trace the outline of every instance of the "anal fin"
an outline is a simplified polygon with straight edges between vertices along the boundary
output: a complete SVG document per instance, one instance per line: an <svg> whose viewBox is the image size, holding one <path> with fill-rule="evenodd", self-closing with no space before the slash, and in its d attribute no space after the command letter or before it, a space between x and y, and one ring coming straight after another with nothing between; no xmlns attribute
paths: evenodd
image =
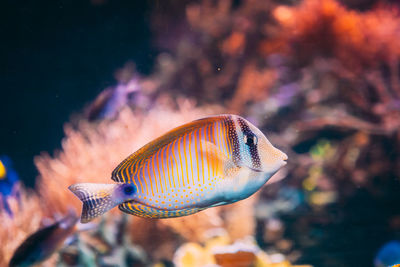
<svg viewBox="0 0 400 267"><path fill-rule="evenodd" d="M180 217L193 214L199 212L205 208L189 208L177 210L173 210L159 209L152 207L133 201L128 201L123 203L118 206L120 210L126 213L145 218L169 218Z"/></svg>

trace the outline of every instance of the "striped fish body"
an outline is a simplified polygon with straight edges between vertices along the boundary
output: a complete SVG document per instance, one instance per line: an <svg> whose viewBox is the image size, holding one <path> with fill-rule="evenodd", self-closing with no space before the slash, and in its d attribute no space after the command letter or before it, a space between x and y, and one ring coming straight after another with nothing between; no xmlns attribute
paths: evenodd
<svg viewBox="0 0 400 267"><path fill-rule="evenodd" d="M219 116L196 121L173 130L160 138L148 144L121 163L113 172L112 179L118 182L133 184L137 189L135 200L120 204L120 209L127 212L132 211L136 215L148 217L174 217L193 213L218 202L222 201L221 188L222 180L226 178L223 171L223 162L215 158L215 153L224 158L230 159L234 149L233 138L230 134L230 129L234 128L234 122L227 116Z"/></svg>
<svg viewBox="0 0 400 267"><path fill-rule="evenodd" d="M273 147L262 133L251 123L236 115L220 115L194 121L174 129L149 143L124 160L112 173L112 179L117 183L115 189L109 189L109 199L113 199L108 205L118 204L120 210L137 216L155 218L168 218L189 215L210 207L236 202L249 196L259 189L284 163L287 157L284 153ZM88 186L78 186L71 189L84 203L85 210L85 200L94 207L100 195L80 190Z"/></svg>

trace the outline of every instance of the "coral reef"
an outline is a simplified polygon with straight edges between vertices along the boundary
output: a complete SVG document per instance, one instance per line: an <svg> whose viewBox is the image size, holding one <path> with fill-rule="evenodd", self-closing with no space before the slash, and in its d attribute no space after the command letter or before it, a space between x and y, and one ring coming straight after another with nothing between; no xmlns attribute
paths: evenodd
<svg viewBox="0 0 400 267"><path fill-rule="evenodd" d="M284 218L285 229L282 238L291 237L296 247L301 247L302 254L300 262L311 262L317 265L353 266L371 264L365 258L344 256L352 247L348 241L349 236L337 229L349 228L354 242L360 239L356 233L363 233L368 242L363 241L365 253L373 255L383 241L399 235L399 211L391 203L398 202L400 156L399 151L399 124L400 120L399 91L399 7L395 3L389 4L371 5L364 11L349 8L334 0L305 0L287 4L276 1L244 1L239 4L228 1L211 1L191 2L186 8L186 20L171 15L169 24L176 25L178 20L187 25L174 34L181 37L167 43L172 56L162 55L160 59L160 88L195 98L201 103L216 102L233 112L240 112L264 127L275 144L281 145L289 154L290 162L286 179L277 185L268 186L262 193L259 205L270 208L268 212L260 212L261 217L280 216ZM304 195L304 203L294 205L295 199L281 200L278 187L294 188L292 195ZM368 228L379 229L381 241L375 240ZM266 247L279 244L260 238L259 242ZM329 251L343 256L330 260ZM360 207L359 199L363 199L370 209ZM266 222L261 221L258 226L263 233ZM327 232L320 237L310 234L319 231ZM159 43L169 39L160 33ZM169 25L164 19L169 16L163 14L165 28ZM336 241L327 246L331 239Z"/></svg>
<svg viewBox="0 0 400 267"><path fill-rule="evenodd" d="M7 266L15 250L26 237L37 230L40 226L43 219L45 218L41 207L41 204L39 198L35 193L26 189L18 183L18 184L14 186L13 193L5 199L12 213L11 214L5 210L3 204L0 208L0 217L3 227L0 233L0 242L2 245L0 251L0 266ZM48 261L45 266L51 266L54 262L54 258Z"/></svg>
<svg viewBox="0 0 400 267"><path fill-rule="evenodd" d="M246 239L238 240L232 244L228 242L228 237L222 234L214 236L205 242L204 247L196 243L186 243L179 247L176 252L173 259L173 263L178 267L214 266L231 267L243 267L247 266L264 267L311 267L308 265L292 265L280 254L271 254L269 255L261 250L254 241L248 238Z"/></svg>
<svg viewBox="0 0 400 267"><path fill-rule="evenodd" d="M66 125L62 149L53 156L43 154L34 159L40 174L37 186L38 196L21 190L21 207L13 197L9 201L14 217L0 211L0 217L15 235L0 231L0 243L8 245L0 249L0 259L9 259L13 250L27 235L37 229L43 216L51 218L72 208L79 212L80 204L66 188L76 182L109 182L109 174L119 162L142 145L177 125L208 114L227 112L240 113L256 124L289 155L289 163L285 171L274 177L275 181L251 198L233 205L209 209L188 217L160 220L148 220L129 216L128 220L117 211L99 221L99 230L78 234L75 243L60 252L61 261L74 263L83 258L88 262L116 262L120 258L142 264L173 260L178 266L199 259L206 264L219 264L234 257L244 257L258 266L291 266L289 262L310 263L319 266L369 266L380 245L400 237L400 213L395 203L399 203L400 149L400 91L399 74L400 38L400 18L397 5L372 5L366 11L353 10L334 0L274 1L192 1L155 11L154 20L158 42L165 51L158 56L155 72L142 78L135 74L130 65L119 72L119 85L105 90L80 118ZM251 251L243 250L240 255L228 251L232 243L252 235L257 242ZM218 244L226 249L224 253L211 253L209 248ZM271 260L270 255L280 255L279 261ZM354 248L363 243L362 254ZM124 238L109 238L107 232ZM164 32L165 26L175 29ZM253 251L264 251L261 256Z"/></svg>

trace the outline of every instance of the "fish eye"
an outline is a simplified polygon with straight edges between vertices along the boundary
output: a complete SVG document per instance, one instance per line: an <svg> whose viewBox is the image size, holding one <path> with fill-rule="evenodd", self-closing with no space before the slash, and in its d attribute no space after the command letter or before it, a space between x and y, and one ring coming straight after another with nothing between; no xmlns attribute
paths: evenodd
<svg viewBox="0 0 400 267"><path fill-rule="evenodd" d="M258 140L256 136L252 133L246 133L244 136L244 143L249 146L252 146L257 144Z"/></svg>
<svg viewBox="0 0 400 267"><path fill-rule="evenodd" d="M124 186L123 190L124 194L128 195L132 195L135 191L135 187L131 185L127 185L125 186Z"/></svg>

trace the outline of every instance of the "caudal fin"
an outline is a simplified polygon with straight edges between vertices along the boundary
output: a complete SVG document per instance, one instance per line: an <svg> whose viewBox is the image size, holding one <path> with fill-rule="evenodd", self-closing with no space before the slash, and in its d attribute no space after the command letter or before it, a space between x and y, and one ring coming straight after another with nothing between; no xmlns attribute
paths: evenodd
<svg viewBox="0 0 400 267"><path fill-rule="evenodd" d="M81 223L86 223L103 214L112 208L116 206L121 203L115 195L116 188L121 185L115 184L104 184L82 183L70 185L69 190L71 191L82 201L83 205L81 219Z"/></svg>

